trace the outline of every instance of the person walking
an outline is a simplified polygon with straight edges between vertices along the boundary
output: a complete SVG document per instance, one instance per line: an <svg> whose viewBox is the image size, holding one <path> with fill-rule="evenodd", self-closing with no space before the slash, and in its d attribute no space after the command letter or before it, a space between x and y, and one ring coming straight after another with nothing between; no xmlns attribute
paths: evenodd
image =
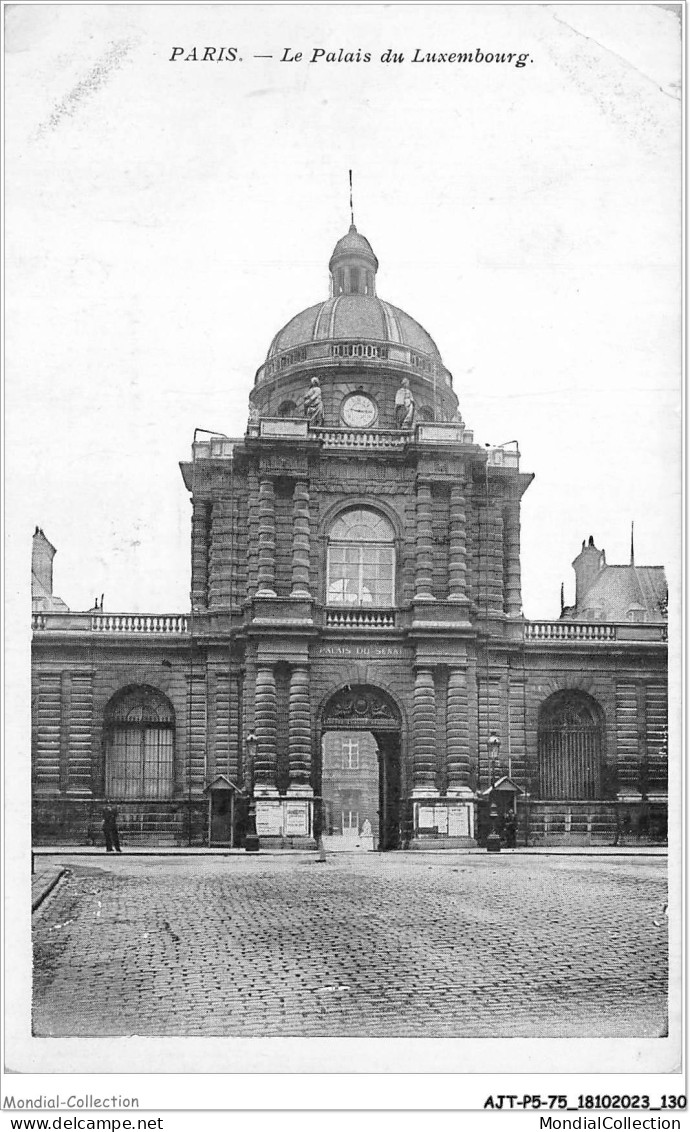
<svg viewBox="0 0 690 1132"><path fill-rule="evenodd" d="M516 816L512 810L508 810L505 814L504 818L503 829L506 847L512 849L516 848L517 825Z"/></svg>
<svg viewBox="0 0 690 1132"><path fill-rule="evenodd" d="M119 833L117 825L117 809L107 800L103 812L103 828L106 847L106 852L110 853L114 850L121 854L121 849L119 841Z"/></svg>
<svg viewBox="0 0 690 1132"><path fill-rule="evenodd" d="M613 843L614 847L619 846L623 847L625 843L625 837L629 835L631 826L631 818L630 811L627 809L621 812L619 805L616 805L615 814L615 835Z"/></svg>
<svg viewBox="0 0 690 1132"><path fill-rule="evenodd" d="M637 828L637 841L643 836L648 838L650 830L650 805L648 797L645 792L641 797L641 803L639 809Z"/></svg>

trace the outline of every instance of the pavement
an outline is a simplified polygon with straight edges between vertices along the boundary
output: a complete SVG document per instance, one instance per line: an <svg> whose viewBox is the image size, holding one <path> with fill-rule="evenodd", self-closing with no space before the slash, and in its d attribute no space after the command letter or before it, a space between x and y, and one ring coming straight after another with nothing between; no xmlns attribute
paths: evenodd
<svg viewBox="0 0 690 1132"><path fill-rule="evenodd" d="M657 1037L666 1033L667 927L666 861L662 855L625 850L548 854L528 851L334 854L320 864L315 854L139 853L94 856L65 849L36 854L36 872L65 868L62 878L43 898L34 915L34 1033L38 1036L112 1036L627 1037Z"/></svg>

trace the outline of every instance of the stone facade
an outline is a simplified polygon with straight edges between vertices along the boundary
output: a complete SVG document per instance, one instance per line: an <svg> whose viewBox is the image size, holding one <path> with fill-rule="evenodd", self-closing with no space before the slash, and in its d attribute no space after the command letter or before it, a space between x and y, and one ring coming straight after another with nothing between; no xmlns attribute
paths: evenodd
<svg viewBox="0 0 690 1132"><path fill-rule="evenodd" d="M34 840L99 841L103 799L115 791L124 840L199 845L210 840L214 782L221 776L235 790L232 842L241 845L252 798L259 836L265 845L313 845L324 830L323 736L360 734L378 754L378 809L374 840L379 849L476 844L478 800L499 774L507 774L518 788L518 836L527 840L609 841L622 820L646 836L664 837L667 757L665 613L652 621L561 620L529 623L522 616L520 577L520 504L533 476L520 471L518 451L479 446L460 415L451 379L432 340L413 319L375 297L376 261L367 242L352 228L331 259L333 293L328 301L297 316L277 335L255 381L245 436L199 440L180 470L191 499L191 611L174 616L67 612L36 603L34 614ZM319 389L319 411L309 421L302 406L308 390Z"/></svg>

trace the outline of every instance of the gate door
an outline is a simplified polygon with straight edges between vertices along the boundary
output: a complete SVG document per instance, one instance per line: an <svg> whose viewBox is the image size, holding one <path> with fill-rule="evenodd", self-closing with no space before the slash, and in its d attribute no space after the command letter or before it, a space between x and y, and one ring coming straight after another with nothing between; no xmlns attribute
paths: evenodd
<svg viewBox="0 0 690 1132"><path fill-rule="evenodd" d="M235 816L235 796L238 792L238 787L222 774L217 778L205 789L209 799L208 826L208 846L216 846L233 847L235 842L234 832Z"/></svg>

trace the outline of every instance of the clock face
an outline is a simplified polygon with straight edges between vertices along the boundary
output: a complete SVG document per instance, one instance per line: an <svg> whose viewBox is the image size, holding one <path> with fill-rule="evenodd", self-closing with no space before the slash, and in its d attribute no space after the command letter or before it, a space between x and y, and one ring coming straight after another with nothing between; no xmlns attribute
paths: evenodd
<svg viewBox="0 0 690 1132"><path fill-rule="evenodd" d="M348 427L363 428L371 426L377 417L377 407L367 395L356 393L347 397L343 403L341 411L343 420Z"/></svg>

